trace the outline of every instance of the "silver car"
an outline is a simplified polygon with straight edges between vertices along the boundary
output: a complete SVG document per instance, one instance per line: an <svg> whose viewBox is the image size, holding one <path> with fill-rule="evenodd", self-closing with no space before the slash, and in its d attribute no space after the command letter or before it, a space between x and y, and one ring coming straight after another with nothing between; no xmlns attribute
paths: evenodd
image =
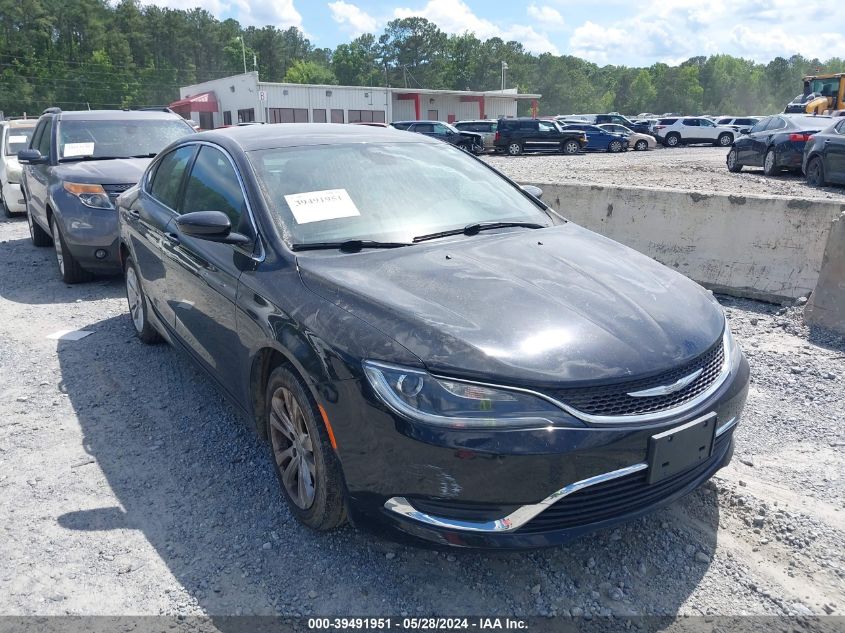
<svg viewBox="0 0 845 633"><path fill-rule="evenodd" d="M0 121L0 203L6 216L11 217L15 214L26 212L20 184L21 180L21 168L17 158L17 152L27 147L38 119L12 119Z"/></svg>
<svg viewBox="0 0 845 633"><path fill-rule="evenodd" d="M473 120L461 121L453 124L455 128L463 132L475 132L482 136L485 150L494 150L495 135L498 127L498 121L494 119L485 119L481 120Z"/></svg>

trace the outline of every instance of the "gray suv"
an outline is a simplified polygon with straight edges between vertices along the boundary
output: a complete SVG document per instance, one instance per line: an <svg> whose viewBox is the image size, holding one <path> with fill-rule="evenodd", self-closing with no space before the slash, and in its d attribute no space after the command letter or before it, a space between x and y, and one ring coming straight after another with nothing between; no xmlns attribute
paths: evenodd
<svg viewBox="0 0 845 633"><path fill-rule="evenodd" d="M118 237L117 216L114 203L117 196L135 184L153 157L170 143L195 132L186 120L166 109L128 111L114 110L64 112L57 108L48 108L39 119L28 148L19 152L18 157L23 168L21 183L32 242L37 246L54 245L60 274L66 284L87 281L93 273L117 273L121 271L117 241Z"/></svg>

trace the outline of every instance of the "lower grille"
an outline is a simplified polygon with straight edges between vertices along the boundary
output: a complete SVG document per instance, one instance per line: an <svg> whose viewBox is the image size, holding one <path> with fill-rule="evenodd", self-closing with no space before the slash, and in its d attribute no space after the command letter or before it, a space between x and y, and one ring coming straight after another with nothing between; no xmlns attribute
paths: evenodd
<svg viewBox="0 0 845 633"><path fill-rule="evenodd" d="M547 509L515 532L524 534L553 531L579 527L621 517L658 503L682 490L710 470L723 458L732 434L725 433L714 441L712 458L671 478L649 485L646 470L588 487L567 496Z"/></svg>

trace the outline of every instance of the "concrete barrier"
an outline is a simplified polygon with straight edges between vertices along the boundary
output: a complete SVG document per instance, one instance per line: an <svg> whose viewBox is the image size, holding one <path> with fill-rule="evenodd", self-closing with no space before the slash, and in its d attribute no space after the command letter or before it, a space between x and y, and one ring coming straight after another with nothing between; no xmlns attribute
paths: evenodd
<svg viewBox="0 0 845 633"><path fill-rule="evenodd" d="M811 296L804 313L805 321L812 326L819 326L845 336L845 212L832 224L825 248L818 282L815 290Z"/></svg>
<svg viewBox="0 0 845 633"><path fill-rule="evenodd" d="M543 200L577 223L627 245L673 268L714 291L777 302L805 296L815 289L822 263L822 257L832 221L845 211L845 203L783 197L741 196L652 188L625 188L598 185L529 183L544 189Z"/></svg>

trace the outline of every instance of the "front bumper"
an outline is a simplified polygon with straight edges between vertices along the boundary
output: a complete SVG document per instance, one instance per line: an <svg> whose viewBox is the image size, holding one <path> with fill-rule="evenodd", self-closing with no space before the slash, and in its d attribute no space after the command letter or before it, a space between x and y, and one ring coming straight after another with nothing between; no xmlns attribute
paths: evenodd
<svg viewBox="0 0 845 633"><path fill-rule="evenodd" d="M744 357L738 367L711 397L681 416L655 423L620 426L585 425L573 428L467 431L423 427L386 411L357 379L334 384L333 401L325 403L337 440L347 486L350 516L356 525L392 539L430 541L444 545L491 548L540 547L562 543L583 533L640 515L671 502L699 486L730 460L733 425L739 418L747 395L749 371ZM669 487L642 487L636 477L645 477L649 437L714 411L721 434L706 465L680 480L669 478ZM594 485L631 487L621 500L634 499L633 505L613 499L573 506L583 495L603 490ZM514 518L550 499L555 499L514 529ZM624 471L618 477L604 477L616 471Z"/></svg>
<svg viewBox="0 0 845 633"><path fill-rule="evenodd" d="M56 200L56 205L60 210L59 215L63 237L68 248L81 267L93 273L109 274L122 272L119 254L118 227L118 218L116 209L97 209L84 206L73 196L66 194L61 201Z"/></svg>

